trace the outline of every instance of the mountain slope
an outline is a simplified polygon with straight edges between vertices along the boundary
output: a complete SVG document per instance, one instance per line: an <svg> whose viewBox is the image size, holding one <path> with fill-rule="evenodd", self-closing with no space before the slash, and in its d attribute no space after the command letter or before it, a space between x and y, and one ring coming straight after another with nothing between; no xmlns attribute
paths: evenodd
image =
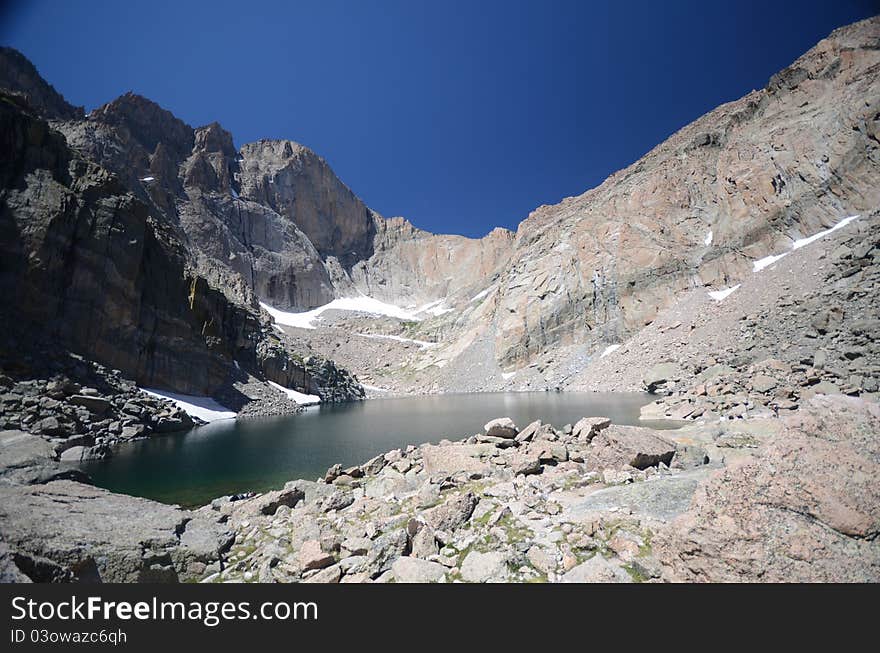
<svg viewBox="0 0 880 653"><path fill-rule="evenodd" d="M880 19L875 18L837 31L772 79L766 88L722 106L679 131L632 166L613 175L599 187L555 206L538 208L518 229L514 254L502 281L495 314L495 346L501 365L519 366L556 345L580 343L595 351L606 343L613 343L647 323L681 291L700 286L720 287L732 284L751 268L751 262L796 239L829 227L844 217L880 206L880 48Z"/></svg>

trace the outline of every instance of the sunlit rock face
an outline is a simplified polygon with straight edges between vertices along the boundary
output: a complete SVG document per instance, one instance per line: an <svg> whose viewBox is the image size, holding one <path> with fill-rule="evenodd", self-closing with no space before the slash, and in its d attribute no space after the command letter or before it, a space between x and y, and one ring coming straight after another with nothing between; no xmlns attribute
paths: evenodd
<svg viewBox="0 0 880 653"><path fill-rule="evenodd" d="M880 200L880 141L880 78L875 74L880 61L880 19L875 18L837 30L757 91L714 110L678 132L633 165L613 175L599 187L557 205L538 208L519 227L509 265L501 278L496 321L495 347L499 361L520 364L553 345L613 338L637 330L671 302L679 291L704 285L727 286L751 271L751 261L790 245L792 240L818 232L845 217L875 208Z"/></svg>

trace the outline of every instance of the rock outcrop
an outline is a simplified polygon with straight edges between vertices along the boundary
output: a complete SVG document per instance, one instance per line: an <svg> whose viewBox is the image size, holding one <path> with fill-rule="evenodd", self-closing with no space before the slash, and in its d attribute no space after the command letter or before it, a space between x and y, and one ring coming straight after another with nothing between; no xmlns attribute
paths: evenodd
<svg viewBox="0 0 880 653"><path fill-rule="evenodd" d="M11 549L15 567L32 581L41 582L65 581L88 582L172 582L193 580L221 567L220 560L235 538L222 525L193 513L142 499L120 495L72 481L55 481L45 484L22 486L0 486L0 539Z"/></svg>
<svg viewBox="0 0 880 653"><path fill-rule="evenodd" d="M660 561L668 566L667 579L679 581L848 582L876 582L880 576L880 492L877 481L880 476L880 408L875 404L843 397L816 397L805 408L786 420L786 428L772 443L755 456L725 468L697 490L690 508L654 538L654 550Z"/></svg>
<svg viewBox="0 0 880 653"><path fill-rule="evenodd" d="M730 287L751 270L752 262L830 226L845 217L875 209L880 203L877 180L880 173L880 82L876 73L880 60L880 17L837 30L759 90L718 108L680 130L633 165L611 176L601 186L556 205L538 208L519 227L513 252L499 283L494 322L495 353L502 366L527 364L556 347L580 342L596 352L600 343L615 343L649 323L683 291L702 286Z"/></svg>

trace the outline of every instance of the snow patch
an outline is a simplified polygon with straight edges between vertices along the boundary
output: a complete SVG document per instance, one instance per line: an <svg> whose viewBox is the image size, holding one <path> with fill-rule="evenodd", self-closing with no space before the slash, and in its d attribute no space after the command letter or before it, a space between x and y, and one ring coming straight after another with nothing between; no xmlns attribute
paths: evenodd
<svg viewBox="0 0 880 653"><path fill-rule="evenodd" d="M843 219L831 228L821 231L811 236L794 241L791 247L791 251L799 249L828 235L837 230L846 226L859 217L859 215L853 215ZM757 272L773 264L785 256L789 252L785 252L777 255L771 255L754 262L754 271Z"/></svg>
<svg viewBox="0 0 880 653"><path fill-rule="evenodd" d="M603 358L620 348L621 344L613 344L606 347L600 356L600 358Z"/></svg>
<svg viewBox="0 0 880 653"><path fill-rule="evenodd" d="M285 387L272 381L268 381L269 385L285 394L299 405L307 405L320 403L321 400L319 396L306 394Z"/></svg>
<svg viewBox="0 0 880 653"><path fill-rule="evenodd" d="M515 376L516 372L514 371L515 372L502 373L501 375L504 380L508 380Z"/></svg>
<svg viewBox="0 0 880 653"><path fill-rule="evenodd" d="M279 310L263 302L259 303L274 319L277 324L307 329L315 329L313 322L324 312L330 310L338 310L367 313L372 315L387 316L407 321L419 321L418 316L397 306L390 304L365 296L336 299L327 304L305 312L291 312Z"/></svg>
<svg viewBox="0 0 880 653"><path fill-rule="evenodd" d="M238 199L240 197L239 195L234 188L230 188L231 195L234 199Z"/></svg>
<svg viewBox="0 0 880 653"><path fill-rule="evenodd" d="M391 389L374 386L366 384L360 384L365 390L375 392L389 392Z"/></svg>
<svg viewBox="0 0 880 653"><path fill-rule="evenodd" d="M757 272L763 269L772 265L787 255L787 253L776 255L771 255L763 258L754 262L754 272Z"/></svg>
<svg viewBox="0 0 880 653"><path fill-rule="evenodd" d="M155 180L155 177L151 176L146 176L148 177L141 178L140 181L145 182L151 182Z"/></svg>
<svg viewBox="0 0 880 653"><path fill-rule="evenodd" d="M707 294L713 299L719 302L723 300L739 288L740 284L735 285L735 286L717 291L711 291Z"/></svg>
<svg viewBox="0 0 880 653"><path fill-rule="evenodd" d="M708 246L712 244L713 238L713 231L709 230L704 240L704 245Z"/></svg>
<svg viewBox="0 0 880 653"><path fill-rule="evenodd" d="M417 344L421 347L426 348L435 346L440 343L417 340L395 335L357 333L356 335L367 338L376 339L386 339L400 342Z"/></svg>
<svg viewBox="0 0 880 653"><path fill-rule="evenodd" d="M469 303L477 301L485 297L494 290L494 286L490 286L471 298L470 297Z"/></svg>
<svg viewBox="0 0 880 653"><path fill-rule="evenodd" d="M179 394L147 388L138 388L151 396L170 400L191 416L196 417L206 422L235 418L236 414L209 397Z"/></svg>

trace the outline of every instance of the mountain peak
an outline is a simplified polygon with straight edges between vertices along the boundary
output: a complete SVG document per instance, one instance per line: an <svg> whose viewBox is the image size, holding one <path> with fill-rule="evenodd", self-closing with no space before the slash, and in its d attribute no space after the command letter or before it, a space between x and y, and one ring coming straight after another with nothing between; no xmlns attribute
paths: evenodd
<svg viewBox="0 0 880 653"><path fill-rule="evenodd" d="M126 129L135 140L148 152L153 152L160 142L164 142L176 160L183 160L192 150L195 138L193 128L153 101L139 94L129 91L112 101L96 109L90 114L89 119L116 127Z"/></svg>
<svg viewBox="0 0 880 653"><path fill-rule="evenodd" d="M84 118L84 108L70 105L61 94L41 76L32 62L23 54L12 47L0 46L0 87L8 90L25 98L30 106L43 118L67 120Z"/></svg>

